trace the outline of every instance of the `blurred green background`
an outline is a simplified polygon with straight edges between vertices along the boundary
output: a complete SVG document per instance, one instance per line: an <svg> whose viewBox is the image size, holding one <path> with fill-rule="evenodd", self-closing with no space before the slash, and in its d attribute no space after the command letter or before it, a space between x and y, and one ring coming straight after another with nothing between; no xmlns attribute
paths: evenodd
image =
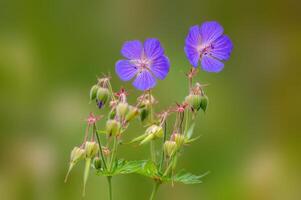
<svg viewBox="0 0 301 200"><path fill-rule="evenodd" d="M165 184L159 191L158 199L191 200L301 200L301 150L300 123L301 81L300 76L301 48L301 2L297 0L254 0L250 1L232 0L199 0L171 1L155 0L151 1L133 0L93 0L89 1L77 0L0 0L0 86L1 90L0 107L0 200L42 200L81 199L82 174L83 166L77 167L73 172L67 185L63 183L68 163L70 150L82 141L85 124L84 120L90 111L100 114L94 105L88 104L88 94L90 86L95 83L97 74L112 72L114 89L124 86L129 90L133 100L139 94L130 84L119 81L114 72L114 63L121 58L120 49L124 41L135 39L144 40L150 37L155 37L160 39L171 61L171 71L166 80L159 82L154 92L160 102L158 109L183 99L187 92L187 86L184 74L190 67L183 50L185 36L190 26L209 20L218 20L234 43L234 50L222 73L216 74L201 72L197 78L201 83L211 83L206 92L210 99L209 111L198 118L197 131L202 138L185 150L180 166L194 173L200 174L209 170L211 174L205 178L203 184L190 186L176 184L174 188ZM115 200L143 200L148 198L152 184L150 180L137 175L117 176L113 181ZM107 187L105 179L91 174L88 184L86 199L107 199ZM140 159L148 155L148 148L137 149L126 146L120 148L120 156L132 159ZM141 133L136 123L125 136L130 139Z"/></svg>

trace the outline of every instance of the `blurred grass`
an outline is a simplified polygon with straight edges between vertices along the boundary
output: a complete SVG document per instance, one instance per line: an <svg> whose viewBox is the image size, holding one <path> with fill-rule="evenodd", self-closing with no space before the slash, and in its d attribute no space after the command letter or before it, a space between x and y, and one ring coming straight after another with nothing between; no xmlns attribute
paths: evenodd
<svg viewBox="0 0 301 200"><path fill-rule="evenodd" d="M203 184L194 186L175 185L177 187L165 186L160 189L158 199L196 199L297 200L301 199L300 118L300 60L301 28L300 1L292 0L287 1L273 0L256 1L223 0L203 1L192 0L186 1L150 1L132 0L128 1L116 0L107 1L29 0L0 0L0 87L1 91L0 106L1 111L0 118L1 133L0 138L0 189L1 199L13 200L18 199L81 199L82 166L73 171L69 184L63 184L70 151L74 145L80 143L84 129L84 120L91 110L95 111L94 106L88 104L88 89L95 81L97 75L109 72L113 75L113 84L116 89L124 85L128 88L133 100L138 94L129 83L124 83L118 80L114 73L114 63L121 58L120 49L123 41L135 39L143 40L149 37L160 38L171 61L172 67L167 79L160 82L154 92L160 101L159 107L163 108L170 103L181 101L186 94L186 83L183 75L188 69L188 64L183 51L184 39L190 26L201 23L206 20L218 20L234 43L234 51L223 72L218 74L200 73L198 80L211 85L207 90L210 101L208 112L199 117L196 131L202 135L201 139L187 149L181 160L181 166L195 173L201 173L210 169L211 174L206 177ZM143 177L131 175L117 177L113 182L116 199L145 199L151 188L151 182ZM89 180L86 199L105 199L107 194L105 179L93 176ZM147 156L147 147L139 150L123 146L121 156L136 159ZM135 124L126 137L130 138L141 133Z"/></svg>

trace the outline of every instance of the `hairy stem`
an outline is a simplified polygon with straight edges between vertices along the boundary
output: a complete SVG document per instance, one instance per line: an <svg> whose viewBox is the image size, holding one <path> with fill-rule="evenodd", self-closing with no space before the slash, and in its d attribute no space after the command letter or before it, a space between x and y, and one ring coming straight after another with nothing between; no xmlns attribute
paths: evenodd
<svg viewBox="0 0 301 200"><path fill-rule="evenodd" d="M153 187L152 194L151 192L150 200L154 200L160 185L160 183L155 181Z"/></svg>
<svg viewBox="0 0 301 200"><path fill-rule="evenodd" d="M160 166L160 172L162 172L164 163L165 156L164 149L164 144L166 140L167 136L167 123L165 120L164 125L164 133L162 145L162 152Z"/></svg>
<svg viewBox="0 0 301 200"><path fill-rule="evenodd" d="M97 140L99 146L99 150L102 161L104 165L105 170L107 170L107 166L106 161L103 154L102 147L98 133L96 132L97 128L95 124L94 123L93 129L94 129Z"/></svg>
<svg viewBox="0 0 301 200"><path fill-rule="evenodd" d="M114 163L117 149L118 144L117 137L114 137L113 147L112 152L110 164L110 169L109 167L110 172L112 172L112 168Z"/></svg>

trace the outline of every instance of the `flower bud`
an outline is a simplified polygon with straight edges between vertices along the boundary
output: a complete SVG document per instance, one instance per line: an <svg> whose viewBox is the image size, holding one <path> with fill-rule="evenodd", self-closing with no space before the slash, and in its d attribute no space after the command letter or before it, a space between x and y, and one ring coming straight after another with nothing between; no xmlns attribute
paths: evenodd
<svg viewBox="0 0 301 200"><path fill-rule="evenodd" d="M85 150L81 148L77 147L74 147L72 151L71 152L70 158L70 162L68 170L65 178L65 182L67 182L68 177L70 173L73 168L77 163L79 161L83 159L85 155Z"/></svg>
<svg viewBox="0 0 301 200"><path fill-rule="evenodd" d="M85 144L86 157L89 158L90 158L94 157L97 153L99 149L99 148L98 144L94 142L89 142L88 140Z"/></svg>
<svg viewBox="0 0 301 200"><path fill-rule="evenodd" d="M121 117L125 117L126 113L127 115L128 109L128 104L126 103L121 102L117 105L116 109L117 115Z"/></svg>
<svg viewBox="0 0 301 200"><path fill-rule="evenodd" d="M177 145L178 148L182 146L185 142L185 136L181 134L177 133L176 133L174 134L173 135L173 141L175 141Z"/></svg>
<svg viewBox="0 0 301 200"><path fill-rule="evenodd" d="M106 124L106 128L107 134L111 135L109 136L114 135L114 136L120 133L121 125L119 122L113 119L112 120L108 120Z"/></svg>
<svg viewBox="0 0 301 200"><path fill-rule="evenodd" d="M99 88L100 87L96 84L97 85L93 85L90 90L90 101L94 100L97 96L97 92Z"/></svg>
<svg viewBox="0 0 301 200"><path fill-rule="evenodd" d="M95 169L101 169L102 164L100 158L99 157L95 157L93 163Z"/></svg>
<svg viewBox="0 0 301 200"><path fill-rule="evenodd" d="M139 112L137 108L133 106L129 106L129 109L127 114L125 118L126 122L128 122L134 119L139 113Z"/></svg>
<svg viewBox="0 0 301 200"><path fill-rule="evenodd" d="M203 95L201 98L200 108L205 112L207 108L209 99L208 98L206 95Z"/></svg>
<svg viewBox="0 0 301 200"><path fill-rule="evenodd" d="M144 144L154 139L159 138L163 136L163 130L161 126L155 125L154 125L150 126L150 127L146 129L143 139L140 143L140 145Z"/></svg>
<svg viewBox="0 0 301 200"><path fill-rule="evenodd" d="M177 148L177 145L175 141L165 141L164 146L164 151L167 156L170 157L173 155Z"/></svg>
<svg viewBox="0 0 301 200"><path fill-rule="evenodd" d="M109 91L108 89L103 87L99 87L97 91L97 100L99 103L100 101L103 106L107 101L109 98Z"/></svg>
<svg viewBox="0 0 301 200"><path fill-rule="evenodd" d="M74 147L72 151L71 152L70 158L70 162L75 163L76 163L84 158L85 154L85 150L81 148L77 147Z"/></svg>
<svg viewBox="0 0 301 200"><path fill-rule="evenodd" d="M191 94L185 98L185 100L191 107L194 111L198 111L200 109L201 103L201 97L202 96L198 95Z"/></svg>
<svg viewBox="0 0 301 200"><path fill-rule="evenodd" d="M155 125L150 126L148 129L147 129L145 133L149 135L153 135L157 138L159 138L163 136L163 128L161 126Z"/></svg>

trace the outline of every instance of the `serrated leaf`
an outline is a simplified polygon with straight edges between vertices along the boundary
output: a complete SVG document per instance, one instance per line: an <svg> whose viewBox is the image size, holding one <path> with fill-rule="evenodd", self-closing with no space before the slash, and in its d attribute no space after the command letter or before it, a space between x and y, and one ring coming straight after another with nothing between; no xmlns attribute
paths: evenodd
<svg viewBox="0 0 301 200"><path fill-rule="evenodd" d="M129 161L119 160L115 170L114 173L114 175L123 174L128 174L137 172L141 167L144 162L145 161Z"/></svg>
<svg viewBox="0 0 301 200"><path fill-rule="evenodd" d="M182 171L180 171L180 172L174 175L172 179L173 181L178 182L185 184L197 184L202 183L202 180L201 179L205 176L209 174L209 172L207 172L201 175L195 175L188 172Z"/></svg>
<svg viewBox="0 0 301 200"><path fill-rule="evenodd" d="M194 131L195 123L193 123L188 130L186 136L187 134L187 138L190 139L192 136Z"/></svg>
<svg viewBox="0 0 301 200"><path fill-rule="evenodd" d="M154 162L153 162L149 160L147 161L143 161L142 165L140 167L139 171L136 171L140 174L148 177L153 177L158 176L158 171L157 167Z"/></svg>
<svg viewBox="0 0 301 200"><path fill-rule="evenodd" d="M121 159L114 163L113 171L111 172L100 170L97 171L97 174L103 176L112 176L126 174L135 173L140 170L142 165L145 161L128 161Z"/></svg>

